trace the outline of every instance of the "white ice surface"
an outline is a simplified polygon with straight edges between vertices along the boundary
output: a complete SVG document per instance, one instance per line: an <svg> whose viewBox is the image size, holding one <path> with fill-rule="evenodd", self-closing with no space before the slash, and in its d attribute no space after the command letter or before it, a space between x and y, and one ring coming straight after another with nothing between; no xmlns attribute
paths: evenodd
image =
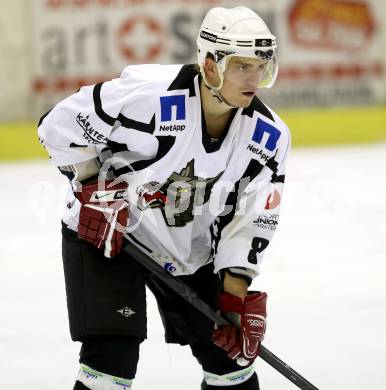
<svg viewBox="0 0 386 390"><path fill-rule="evenodd" d="M322 390L386 390L386 144L343 148L297 149L292 152L289 163L280 227L266 255L262 273L254 282L254 287L269 292L269 320L265 343L267 347ZM60 226L64 180L55 168L43 162L0 165L1 201L0 246L0 390L71 390L77 370L78 344L72 343L69 336L61 259ZM140 364L133 389L183 390L199 390L201 371L187 348L164 344L162 327L153 298L149 296L149 339L142 344ZM256 363L262 390L288 390L297 388L261 360Z"/></svg>

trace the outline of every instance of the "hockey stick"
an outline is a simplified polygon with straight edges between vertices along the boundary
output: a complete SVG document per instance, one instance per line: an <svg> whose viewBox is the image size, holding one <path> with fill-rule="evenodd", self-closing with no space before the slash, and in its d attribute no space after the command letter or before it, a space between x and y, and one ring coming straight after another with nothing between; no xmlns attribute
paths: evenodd
<svg viewBox="0 0 386 390"><path fill-rule="evenodd" d="M219 314L215 311L207 304L199 298L193 289L192 289L179 279L173 276L154 261L134 244L130 240L130 244L125 247L124 251L159 278L165 284L207 317L219 325L231 325L230 321ZM298 387L303 390L318 390L318 389L288 365L276 356L265 347L260 345L259 357L279 372Z"/></svg>

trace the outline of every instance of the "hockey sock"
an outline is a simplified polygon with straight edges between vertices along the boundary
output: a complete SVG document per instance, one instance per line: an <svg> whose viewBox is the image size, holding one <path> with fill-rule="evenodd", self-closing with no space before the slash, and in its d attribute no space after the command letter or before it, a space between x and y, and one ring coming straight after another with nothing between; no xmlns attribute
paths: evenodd
<svg viewBox="0 0 386 390"><path fill-rule="evenodd" d="M212 374L208 373L204 373L205 378L202 382L201 386L201 390L238 390L260 390L259 385L258 378L255 372L251 371L250 376L247 372L245 378L241 372L245 370L239 370L241 371L219 376ZM249 379L245 379L246 376Z"/></svg>
<svg viewBox="0 0 386 390"><path fill-rule="evenodd" d="M76 390L86 389L95 390L127 390L131 389L132 380L117 377L102 373L91 368L83 364L81 364L77 378L77 382L79 382L85 386L82 389L81 385L77 387L77 383L75 386Z"/></svg>

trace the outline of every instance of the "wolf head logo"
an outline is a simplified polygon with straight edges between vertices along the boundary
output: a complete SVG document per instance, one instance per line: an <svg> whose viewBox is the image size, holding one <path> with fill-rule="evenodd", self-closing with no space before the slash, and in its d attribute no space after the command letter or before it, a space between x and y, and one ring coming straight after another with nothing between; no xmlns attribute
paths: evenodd
<svg viewBox="0 0 386 390"><path fill-rule="evenodd" d="M204 179L195 175L194 170L194 158L179 172L173 172L170 176L164 183L150 182L143 185L137 190L139 196L137 205L142 210L149 208L160 208L163 214L166 222L169 226L184 226L194 218L194 208L202 205L208 201L213 186L221 176L223 172L220 172L216 177Z"/></svg>

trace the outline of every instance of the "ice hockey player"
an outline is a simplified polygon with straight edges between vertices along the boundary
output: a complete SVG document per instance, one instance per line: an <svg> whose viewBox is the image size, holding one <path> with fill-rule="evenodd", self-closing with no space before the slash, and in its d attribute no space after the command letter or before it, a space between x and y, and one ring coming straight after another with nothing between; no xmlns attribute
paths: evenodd
<svg viewBox="0 0 386 390"><path fill-rule="evenodd" d="M39 121L39 136L52 161L69 180L70 188L62 224L64 269L71 339L81 342L80 367L74 389L108 390L130 389L135 378L141 342L146 338L146 308L145 285L151 290L157 300L165 331L166 342L188 345L203 370L202 390L226 389L255 390L260 387L253 363L266 329L266 292L247 291L252 279L258 275L262 258L276 228L290 138L288 129L281 119L256 96L259 89L272 87L278 72L276 39L258 14L245 7L225 8L215 7L208 12L198 33L198 65L135 65L126 67L119 78L95 85L82 87L78 92L60 102ZM203 300L223 313L239 316L240 327L217 327L159 281L123 250L125 245L136 245L165 269L194 289Z"/></svg>

